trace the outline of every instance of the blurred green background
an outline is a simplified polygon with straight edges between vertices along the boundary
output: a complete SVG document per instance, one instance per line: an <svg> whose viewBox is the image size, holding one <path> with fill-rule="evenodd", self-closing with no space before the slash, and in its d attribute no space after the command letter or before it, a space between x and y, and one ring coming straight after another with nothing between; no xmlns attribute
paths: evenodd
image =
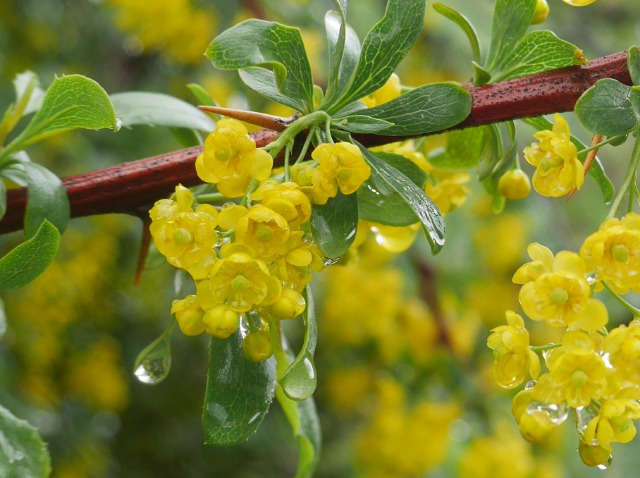
<svg viewBox="0 0 640 478"><path fill-rule="evenodd" d="M448 243L443 254L433 259L422 241L398 259L369 243L347 267L336 266L318 276L320 342L317 363L319 382L317 397L323 428L323 448L318 477L552 477L631 476L640 465L636 443L614 447L614 465L606 471L588 469L578 461L574 426L568 422L548 446L531 446L520 438L510 413L510 393L498 391L488 371L492 356L484 344L490 328L504 322L504 309L517 307L517 289L509 281L515 269L524 261L526 245L535 239L554 250L574 248L600 223L606 211L596 187L590 181L570 203L533 196L521 204L509 204L503 216L491 215L484 192L471 180L465 206L447 215ZM172 319L168 311L174 297L173 270L165 265L145 272L139 285L133 283L142 227L135 217L107 216L72 220L55 264L28 288L3 294L10 330L0 343L0 403L38 427L52 454L55 477L281 477L295 475L296 449L290 429L276 403L256 435L243 445L222 449L204 446L200 420L207 365L207 339L174 333L172 374L158 386L141 385L131 373L137 352L159 335ZM199 82L222 105L288 115L241 86L233 74L215 71L202 54L213 36L239 20L257 16L301 27L317 83L322 84L325 60L323 17L332 2L313 0L260 1L256 0L3 0L0 4L0 110L13 100L12 78L27 69L36 72L45 88L57 74L81 73L98 81L109 93L137 90L167 93L194 103L186 84ZM167 128L139 127L118 132L76 132L57 136L30 148L31 157L64 177L185 147ZM624 50L636 42L640 27L640 2L629 0L601 0L586 8L571 8L559 0L549 0L551 15L543 26L581 47L588 59ZM398 72L404 84L413 85L442 80L465 82L471 78L470 52L462 32L431 9L429 0L424 33ZM444 3L466 14L487 46L493 2L453 0ZM382 0L351 0L349 18L361 38L385 10ZM605 158L607 169L615 179L625 167L624 148ZM620 309L609 303L613 324L628 319ZM17 239L17 233L0 238L3 252ZM522 126L520 136L523 146L531 142L531 130ZM298 325L288 324L295 342ZM549 337L540 329L539 343Z"/></svg>

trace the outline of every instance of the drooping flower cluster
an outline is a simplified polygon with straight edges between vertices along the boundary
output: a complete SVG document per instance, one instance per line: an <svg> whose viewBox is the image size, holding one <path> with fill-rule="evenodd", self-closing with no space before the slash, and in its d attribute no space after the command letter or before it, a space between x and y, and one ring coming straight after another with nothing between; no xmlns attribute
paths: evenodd
<svg viewBox="0 0 640 478"><path fill-rule="evenodd" d="M637 434L633 420L640 419L640 318L607 331L608 314L605 305L593 297L593 292L607 288L615 294L622 294L640 289L639 277L640 271L640 215L631 212L621 219L610 219L584 241L579 254L562 250L555 257L549 249L535 242L527 248L532 261L521 266L514 275L513 282L522 285L518 298L524 311L533 320L546 322L550 326L565 329L560 342L539 346L535 350L542 350L546 370L541 373L522 320L513 312L507 312L508 325L495 328L487 341L494 354L493 375L500 386L511 388L523 383L528 375L533 379L513 399L513 414L524 437L531 442L542 442L574 411L579 437L579 453L585 463L592 466L607 466L611 459L612 443L628 443Z"/></svg>
<svg viewBox="0 0 640 478"><path fill-rule="evenodd" d="M150 211L151 223L150 230L158 251L164 255L169 263L188 272L195 281L195 293L173 303L172 310L181 329L187 335L198 335L204 332L224 340L237 331L241 320L245 320L250 333L243 340L243 350L249 359L260 362L272 354L269 332L269 322L294 318L303 313L306 306L302 291L311 280L312 272L323 269L322 253L314 243L309 224L313 203L324 204L339 193L352 195L369 176L371 171L358 147L350 143L322 143L310 155L315 162L299 164L291 168L291 181L281 175L272 175L273 158L266 150L258 149L241 122L231 119L218 121L217 129L206 138L203 153L196 159L196 170L201 179L215 185L220 194L228 198L243 198L240 203L226 203L221 206L206 204L195 205L196 199L188 189L178 185L173 199L159 200Z"/></svg>

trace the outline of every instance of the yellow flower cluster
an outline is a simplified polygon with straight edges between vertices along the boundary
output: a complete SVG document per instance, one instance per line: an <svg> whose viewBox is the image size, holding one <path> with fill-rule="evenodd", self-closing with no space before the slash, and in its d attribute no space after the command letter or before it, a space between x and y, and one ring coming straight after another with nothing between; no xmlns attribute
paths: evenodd
<svg viewBox="0 0 640 478"><path fill-rule="evenodd" d="M546 371L540 374L540 362L529 343L529 336L522 319L513 312L507 312L508 325L495 328L487 341L494 357L492 372L499 385L508 388L520 385L528 375L535 379L513 398L513 414L524 437L531 442L543 442L574 410L580 443L579 452L582 459L589 466L607 466L611 459L612 443L627 443L636 435L634 420L640 419L640 318L607 331L608 313L603 303L592 297L593 293L606 287L614 293L621 294L639 290L640 260L640 215L630 213L621 219L610 219L584 241L579 254L564 250L554 256L548 248L536 243L530 244L528 251L531 261L520 267L513 276L513 282L522 285L518 298L524 311L532 319L565 329L560 342L537 347L543 354Z"/></svg>
<svg viewBox="0 0 640 478"><path fill-rule="evenodd" d="M524 149L524 154L526 161L537 168L532 179L534 189L541 195L553 197L559 197L567 194L575 189L580 189L584 181L584 173L582 165L577 157L578 153L576 147L571 141L571 136L568 123L557 113L554 117L554 125L551 131L545 130L537 132L533 136L540 141L532 144Z"/></svg>

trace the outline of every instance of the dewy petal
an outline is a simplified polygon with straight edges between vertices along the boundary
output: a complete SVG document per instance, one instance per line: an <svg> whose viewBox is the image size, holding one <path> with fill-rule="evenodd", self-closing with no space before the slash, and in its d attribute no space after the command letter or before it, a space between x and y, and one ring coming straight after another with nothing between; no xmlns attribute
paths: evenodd
<svg viewBox="0 0 640 478"><path fill-rule="evenodd" d="M197 174L199 178L206 182L212 184L217 184L220 180L217 176L206 167L204 161L204 156L202 153L197 156L195 164Z"/></svg>
<svg viewBox="0 0 640 478"><path fill-rule="evenodd" d="M554 258L553 254L550 249L539 243L535 242L530 244L527 248L527 252L532 260L542 262L545 267L549 272L553 270L553 264Z"/></svg>
<svg viewBox="0 0 640 478"><path fill-rule="evenodd" d="M575 323L576 326L583 329L591 331L595 331L600 329L606 325L608 321L608 311L603 303L596 299L589 299L586 304L585 308L582 313L582 317Z"/></svg>
<svg viewBox="0 0 640 478"><path fill-rule="evenodd" d="M580 277L584 277L586 270L586 266L583 259L576 253L568 251L561 251L556 256L554 260L553 267L553 272L566 272L574 274Z"/></svg>

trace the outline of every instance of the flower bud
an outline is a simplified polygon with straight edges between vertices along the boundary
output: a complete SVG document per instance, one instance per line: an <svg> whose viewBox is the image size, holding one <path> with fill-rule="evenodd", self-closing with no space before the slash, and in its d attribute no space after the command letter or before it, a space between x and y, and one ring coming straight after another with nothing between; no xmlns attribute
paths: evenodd
<svg viewBox="0 0 640 478"><path fill-rule="evenodd" d="M528 176L520 169L513 169L508 171L499 179L498 186L498 190L501 195L508 199L513 200L521 199L525 197L530 193L531 187Z"/></svg>

